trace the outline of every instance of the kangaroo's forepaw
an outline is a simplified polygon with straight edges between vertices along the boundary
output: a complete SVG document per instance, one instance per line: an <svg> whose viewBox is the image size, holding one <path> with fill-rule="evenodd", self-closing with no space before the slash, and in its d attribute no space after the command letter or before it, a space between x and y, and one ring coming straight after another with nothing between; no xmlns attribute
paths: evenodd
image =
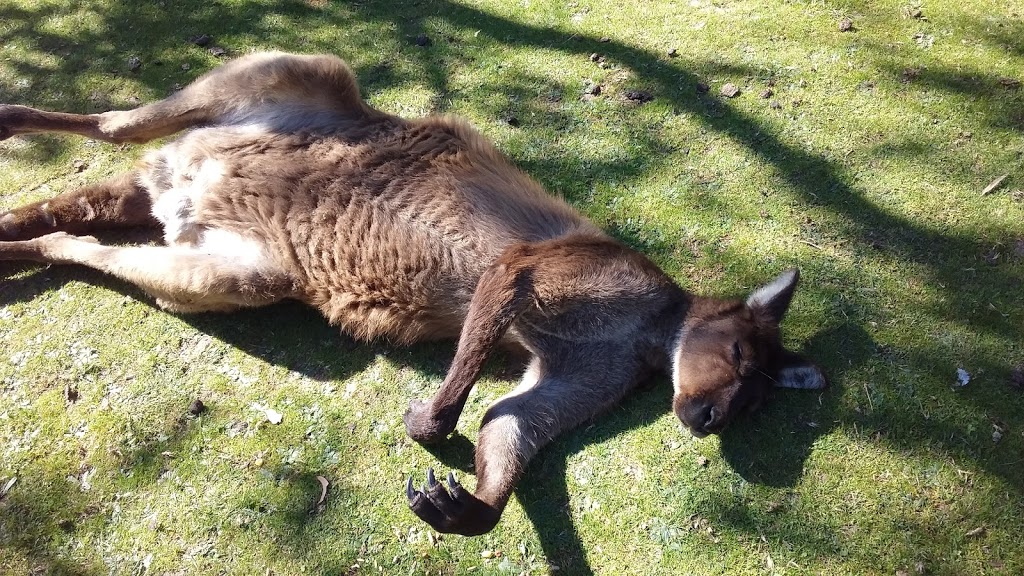
<svg viewBox="0 0 1024 576"><path fill-rule="evenodd" d="M456 423L433 417L432 413L431 402L422 400L412 400L403 418L407 433L412 439L422 444L436 443L443 440L454 431Z"/></svg>
<svg viewBox="0 0 1024 576"><path fill-rule="evenodd" d="M483 534L492 530L499 520L501 512L489 506L465 490L455 479L453 474L449 471L447 478L448 489L436 481L433 469L429 468L427 474L427 483L419 490L414 489L411 475L407 480L406 493L410 509L422 520L439 532L470 536Z"/></svg>

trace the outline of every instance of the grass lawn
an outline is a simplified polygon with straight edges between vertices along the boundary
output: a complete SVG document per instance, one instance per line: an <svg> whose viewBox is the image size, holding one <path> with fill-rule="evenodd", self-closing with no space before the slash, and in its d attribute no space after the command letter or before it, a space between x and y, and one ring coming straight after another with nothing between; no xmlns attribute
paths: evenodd
<svg viewBox="0 0 1024 576"><path fill-rule="evenodd" d="M3 574L966 574L1024 574L1024 304L1024 3L1020 0L930 0L920 4L874 1L634 0L307 1L177 0L5 0L0 7L0 102L81 112L129 108L164 96L230 57L261 49L337 53L354 65L371 104L402 116L449 113L468 117L520 166L622 240L650 255L683 285L701 294L739 295L788 266L800 266L804 277L785 325L787 343L821 362L833 385L823 393L779 392L765 409L717 437L693 440L670 412L671 386L662 378L607 416L560 439L535 458L496 531L480 537L437 537L407 510L402 486L407 475L452 468L472 487L472 445L483 409L514 384L497 360L471 397L456 436L432 453L406 438L401 418L409 400L435 391L454 352L451 343L407 348L352 342L302 306L289 304L232 315L175 316L160 311L136 289L83 269L0 264L0 568ZM48 135L0 142L0 209L47 197L127 170L143 149ZM210 409L196 418L187 411L197 397ZM254 404L283 414L276 426ZM188 40L203 33L213 38L205 48ZM1004 173L1010 175L992 193L981 192ZM957 386L958 368L971 375L967 386ZM318 475L331 482L324 502Z"/></svg>

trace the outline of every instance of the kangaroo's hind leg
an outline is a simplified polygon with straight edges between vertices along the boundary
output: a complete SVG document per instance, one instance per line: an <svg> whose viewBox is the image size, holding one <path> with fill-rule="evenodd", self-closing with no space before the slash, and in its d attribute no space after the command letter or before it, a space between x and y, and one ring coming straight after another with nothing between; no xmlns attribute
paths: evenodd
<svg viewBox="0 0 1024 576"><path fill-rule="evenodd" d="M214 69L170 97L132 110L83 115L44 111L17 105L0 105L0 140L19 134L46 132L65 132L107 141L144 143L194 126L218 124L263 112L285 111L307 114L314 111L329 111L360 119L381 114L366 105L361 98L355 76L342 59L327 55L310 56L271 52L245 56Z"/></svg>
<svg viewBox="0 0 1024 576"><path fill-rule="evenodd" d="M133 171L117 177L68 192L47 200L32 203L14 208L7 212L0 211L0 241L26 240L54 232L87 233L110 228L139 227L155 227L158 223L151 214L152 201L149 193L139 185L137 172Z"/></svg>
<svg viewBox="0 0 1024 576"><path fill-rule="evenodd" d="M135 284L156 298L161 307L174 312L188 313L210 311L228 311L244 307L262 306L296 295L295 283L288 274L268 258L239 259L236 255L211 253L202 249L183 246L107 246L99 244L92 237L78 237L59 232L23 241L0 242L0 260L26 260L59 264L79 264L94 268Z"/></svg>

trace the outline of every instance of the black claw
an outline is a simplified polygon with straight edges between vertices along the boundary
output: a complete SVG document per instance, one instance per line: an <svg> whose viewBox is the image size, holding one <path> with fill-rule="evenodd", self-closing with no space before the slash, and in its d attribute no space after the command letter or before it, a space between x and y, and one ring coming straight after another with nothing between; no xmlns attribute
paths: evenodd
<svg viewBox="0 0 1024 576"><path fill-rule="evenodd" d="M453 489L459 485L451 471L449 471L447 477L447 482L450 489Z"/></svg>
<svg viewBox="0 0 1024 576"><path fill-rule="evenodd" d="M430 488L434 488L437 484L434 472L432 468L428 468L427 475L427 486Z"/></svg>
<svg viewBox="0 0 1024 576"><path fill-rule="evenodd" d="M407 498L410 502L414 499L415 495L415 490L413 486L412 476L409 476L407 480L406 487L406 492Z"/></svg>

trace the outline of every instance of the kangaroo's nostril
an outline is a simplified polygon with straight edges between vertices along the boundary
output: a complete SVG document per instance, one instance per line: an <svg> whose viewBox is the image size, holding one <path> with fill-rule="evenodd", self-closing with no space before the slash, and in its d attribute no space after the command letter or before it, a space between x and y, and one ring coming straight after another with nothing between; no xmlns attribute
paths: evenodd
<svg viewBox="0 0 1024 576"><path fill-rule="evenodd" d="M710 428L715 422L717 418L718 413L713 406L709 406L706 415L706 419L704 423L704 428Z"/></svg>

